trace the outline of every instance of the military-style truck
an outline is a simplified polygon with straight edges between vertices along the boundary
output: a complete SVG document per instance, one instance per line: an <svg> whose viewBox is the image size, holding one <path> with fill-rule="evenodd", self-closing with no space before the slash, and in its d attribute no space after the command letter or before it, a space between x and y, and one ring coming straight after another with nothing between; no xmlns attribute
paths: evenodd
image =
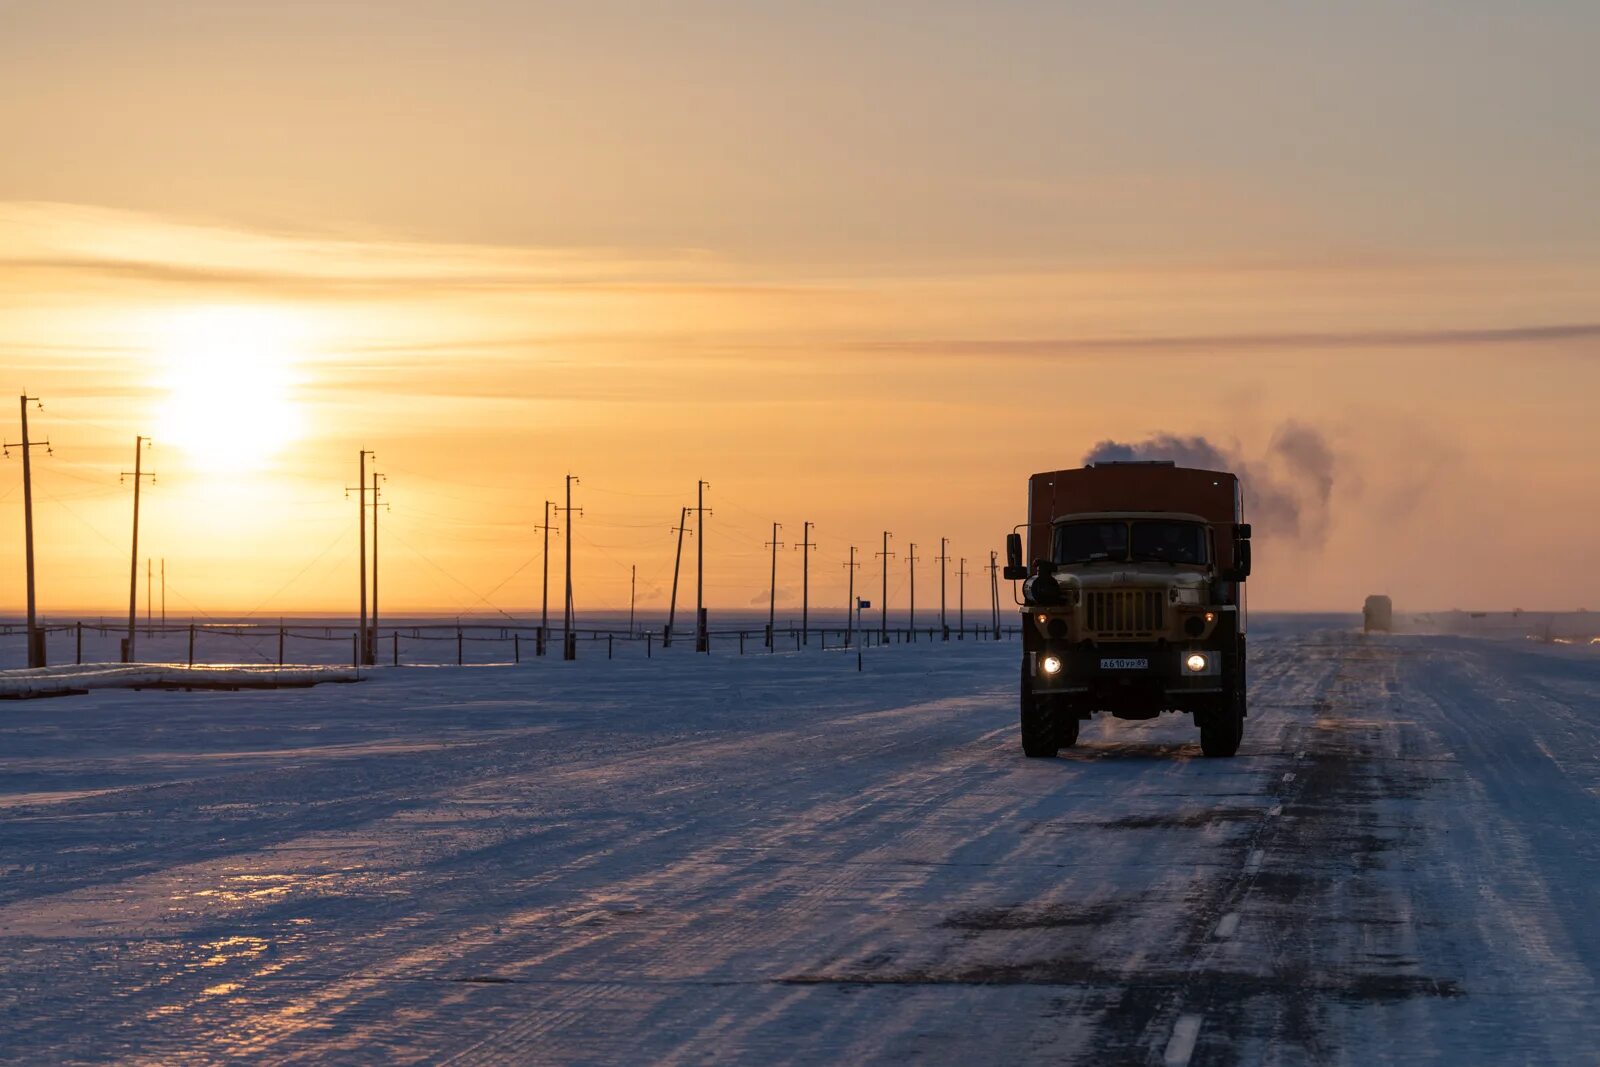
<svg viewBox="0 0 1600 1067"><path fill-rule="evenodd" d="M1167 461L1100 462L1081 468L1034 474L1029 481L1025 558L1021 531L1008 535L1005 578L1022 581L1021 742L1027 757L1050 757L1077 743L1080 722L1100 711L1125 719L1149 719L1166 712L1190 713L1200 731L1202 752L1209 757L1234 756L1241 741L1246 713L1246 611L1244 584L1251 570L1251 526L1243 521L1239 480L1231 473L1180 467Z"/></svg>
<svg viewBox="0 0 1600 1067"><path fill-rule="evenodd" d="M1393 614L1392 601L1389 596L1379 594L1366 597L1363 608L1363 629L1368 633L1376 631L1391 632L1393 628Z"/></svg>

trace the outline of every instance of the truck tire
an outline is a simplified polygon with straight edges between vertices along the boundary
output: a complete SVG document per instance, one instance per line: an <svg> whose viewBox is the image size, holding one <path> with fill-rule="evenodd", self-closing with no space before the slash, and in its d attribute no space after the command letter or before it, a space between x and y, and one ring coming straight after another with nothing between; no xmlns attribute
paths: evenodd
<svg viewBox="0 0 1600 1067"><path fill-rule="evenodd" d="M1201 744L1203 755L1210 758L1235 756L1242 738L1243 723L1236 713L1228 712L1220 712L1207 720L1201 727Z"/></svg>
<svg viewBox="0 0 1600 1067"><path fill-rule="evenodd" d="M1056 756L1059 748L1058 733L1052 700L1044 699L1030 699L1025 703L1021 713L1020 730L1024 754L1031 758L1046 758Z"/></svg>
<svg viewBox="0 0 1600 1067"><path fill-rule="evenodd" d="M1209 758L1235 756L1242 739L1244 720L1244 698L1242 688L1234 687L1226 694L1223 706L1200 719L1202 754Z"/></svg>
<svg viewBox="0 0 1600 1067"><path fill-rule="evenodd" d="M1057 743L1060 748L1070 748L1075 747L1079 738L1080 720L1073 709L1064 705L1056 712L1057 732Z"/></svg>
<svg viewBox="0 0 1600 1067"><path fill-rule="evenodd" d="M1060 708L1059 701L1048 697L1036 696L1024 672L1020 696L1020 730L1022 746L1025 756L1032 758L1048 758L1056 755L1060 746L1059 741L1060 732L1058 724Z"/></svg>

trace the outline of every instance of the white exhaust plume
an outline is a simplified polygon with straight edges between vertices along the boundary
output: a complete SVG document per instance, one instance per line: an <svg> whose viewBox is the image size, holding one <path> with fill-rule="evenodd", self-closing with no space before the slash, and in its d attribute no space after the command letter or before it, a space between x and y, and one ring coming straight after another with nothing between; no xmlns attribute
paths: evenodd
<svg viewBox="0 0 1600 1067"><path fill-rule="evenodd" d="M1267 535L1290 537L1317 547L1325 540L1337 466L1335 454L1323 434L1318 429L1288 420L1276 430L1265 454L1257 459L1246 458L1239 449L1220 446L1199 435L1183 436L1162 433L1134 443L1105 440L1095 445L1084 458L1083 463L1140 460L1170 460L1182 466L1235 472L1241 479L1246 518Z"/></svg>

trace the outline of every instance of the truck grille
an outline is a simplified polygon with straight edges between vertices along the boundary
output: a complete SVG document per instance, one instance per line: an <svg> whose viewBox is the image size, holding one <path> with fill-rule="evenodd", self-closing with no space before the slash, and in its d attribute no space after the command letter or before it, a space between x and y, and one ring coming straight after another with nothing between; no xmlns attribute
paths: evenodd
<svg viewBox="0 0 1600 1067"><path fill-rule="evenodd" d="M1164 596L1161 590L1133 590L1088 591L1085 596L1085 630L1099 637L1122 638L1150 637L1163 628Z"/></svg>

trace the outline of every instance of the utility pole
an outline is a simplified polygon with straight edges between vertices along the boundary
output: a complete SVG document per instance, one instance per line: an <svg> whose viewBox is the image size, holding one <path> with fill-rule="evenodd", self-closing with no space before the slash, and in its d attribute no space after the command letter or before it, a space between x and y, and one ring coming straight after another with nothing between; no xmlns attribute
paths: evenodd
<svg viewBox="0 0 1600 1067"><path fill-rule="evenodd" d="M778 540L778 531L782 528L780 523L774 521L772 539L768 544L771 549L771 574L769 588L769 619L766 630L766 646L770 649L774 647L775 633L775 585L777 549L783 546L783 542Z"/></svg>
<svg viewBox="0 0 1600 1067"><path fill-rule="evenodd" d="M549 534L555 530L550 524L550 513L554 502L548 500L544 502L545 512L543 525L536 525L535 530L543 530L543 575L541 619L541 638L537 645L539 655L543 655L549 630L548 623L549 544Z"/></svg>
<svg viewBox="0 0 1600 1067"><path fill-rule="evenodd" d="M809 553L817 546L809 540L809 531L815 524L807 520L803 525L803 540L800 546L794 546L802 551L803 567L802 594L802 644L809 645L808 603L809 599Z"/></svg>
<svg viewBox="0 0 1600 1067"><path fill-rule="evenodd" d="M855 570L861 565L855 560L857 549L853 544L849 549L850 557L848 562L844 564L849 578L847 604L847 625L846 648L853 644L856 617L858 612L853 586Z"/></svg>
<svg viewBox="0 0 1600 1067"><path fill-rule="evenodd" d="M147 637L150 633L153 620L153 560L147 557L146 608L146 631Z"/></svg>
<svg viewBox="0 0 1600 1067"><path fill-rule="evenodd" d="M565 512L566 547L565 558L565 592L564 647L563 656L564 660L576 660L576 636L574 632L575 616L573 600L572 569L572 541L574 520L573 513L582 514L582 508L574 509L571 504L571 490L573 484L579 482L578 478L569 474L566 477L566 507L557 510Z"/></svg>
<svg viewBox="0 0 1600 1067"><path fill-rule="evenodd" d="M959 560L958 575L958 630L964 633L964 581L967 573L964 556Z"/></svg>
<svg viewBox="0 0 1600 1067"><path fill-rule="evenodd" d="M999 641L1000 635L1000 614L998 584L998 572L997 555L995 551L991 551L991 560L989 569L991 573L992 613L994 638Z"/></svg>
<svg viewBox="0 0 1600 1067"><path fill-rule="evenodd" d="M28 665L33 668L46 666L45 635L38 629L36 619L35 568L31 479L31 450L35 447L44 447L48 456L53 454L49 441L32 442L29 436L27 403L34 402L41 411L42 404L37 397L22 395L20 399L21 417L21 445L3 444L4 455L9 457L9 448L20 447L22 452L24 502L27 611L26 616Z"/></svg>
<svg viewBox="0 0 1600 1067"><path fill-rule="evenodd" d="M909 589L909 604L908 623L911 639L915 641L915 564L917 560L915 543L909 543L909 549L907 558L910 578Z"/></svg>
<svg viewBox="0 0 1600 1067"><path fill-rule="evenodd" d="M163 557L161 561L160 573L161 585L161 616L164 628L166 624L165 582L165 561Z"/></svg>
<svg viewBox="0 0 1600 1067"><path fill-rule="evenodd" d="M699 535L697 542L697 574L696 651L709 653L709 637L703 600L704 554L704 522L706 510L703 503L704 490L711 484L703 480L697 480L697 528Z"/></svg>
<svg viewBox="0 0 1600 1067"><path fill-rule="evenodd" d="M948 538L940 537L940 553L937 560L940 564L940 612L939 616L942 640L949 641L949 629L947 624L946 607L946 571L949 558L947 554Z"/></svg>
<svg viewBox="0 0 1600 1067"><path fill-rule="evenodd" d="M676 603L679 581L683 540L686 532L693 533L687 530L687 513L690 509L685 505L680 511L680 523L672 529L678 534L673 577L671 600L669 606L669 616L663 636L662 648L670 647L675 619Z"/></svg>
<svg viewBox="0 0 1600 1067"><path fill-rule="evenodd" d="M629 634L631 640L635 630L636 586L636 577L637 565L630 565L630 611Z"/></svg>
<svg viewBox="0 0 1600 1067"><path fill-rule="evenodd" d="M136 436L135 459L135 470L131 473L122 471L119 480L133 478L133 512L130 572L130 595L127 634L121 662L130 663L135 662L137 577L137 566L140 496L142 482L147 477L154 481L155 474L142 471L142 456L149 440L142 436ZM149 586L149 573L147 567L147 591Z"/></svg>
<svg viewBox="0 0 1600 1067"><path fill-rule="evenodd" d="M364 660L367 665L374 665L376 661L376 647L378 630L379 572L378 517L380 501L379 479L386 480L386 476L374 471L372 478L372 595L369 639L364 644Z"/></svg>
<svg viewBox="0 0 1600 1067"><path fill-rule="evenodd" d="M882 600L880 606L880 643L886 643L887 639L887 571L889 558L893 555L887 547L892 534L888 531L883 531L883 551L877 554L882 560Z"/></svg>
<svg viewBox="0 0 1600 1067"><path fill-rule="evenodd" d="M367 491L366 464L367 458L376 454L370 450L360 450L358 485L352 489L346 486L346 497L352 490L358 494L358 516L360 567L359 579L360 583L360 604L358 648L361 652L358 658L364 661L368 641L367 582L366 495Z"/></svg>

